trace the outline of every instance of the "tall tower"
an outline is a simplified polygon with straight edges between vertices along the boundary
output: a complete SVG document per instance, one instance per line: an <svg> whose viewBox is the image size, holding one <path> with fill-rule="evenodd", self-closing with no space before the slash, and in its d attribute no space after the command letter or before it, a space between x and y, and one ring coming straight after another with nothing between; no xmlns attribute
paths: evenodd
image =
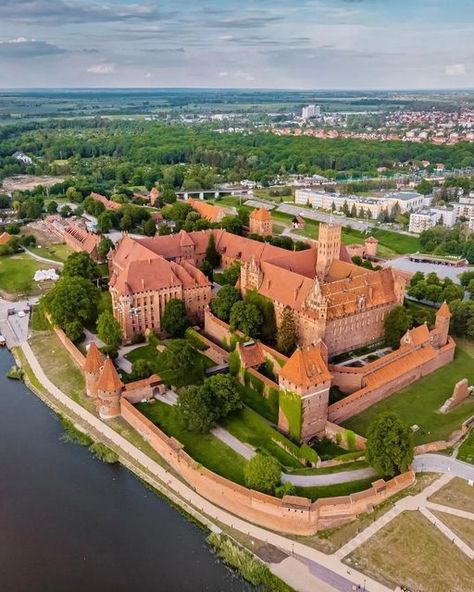
<svg viewBox="0 0 474 592"><path fill-rule="evenodd" d="M116 417L120 415L120 398L124 385L120 379L111 359L106 357L97 385L98 408L100 419L107 419Z"/></svg>
<svg viewBox="0 0 474 592"><path fill-rule="evenodd" d="M439 338L439 347L445 346L448 341L449 335L449 328L451 316L452 316L449 307L445 301L438 310L436 314L435 325L435 330L437 331Z"/></svg>
<svg viewBox="0 0 474 592"><path fill-rule="evenodd" d="M316 273L319 279L323 280L327 274L331 265L334 260L339 260L341 244L341 225L329 223L320 224L319 229L318 246L318 250L316 266Z"/></svg>
<svg viewBox="0 0 474 592"><path fill-rule="evenodd" d="M103 364L103 357L93 341L88 348L85 362L83 366L84 376L85 374L86 392L87 396L94 398L97 396L97 383L99 379L101 368Z"/></svg>

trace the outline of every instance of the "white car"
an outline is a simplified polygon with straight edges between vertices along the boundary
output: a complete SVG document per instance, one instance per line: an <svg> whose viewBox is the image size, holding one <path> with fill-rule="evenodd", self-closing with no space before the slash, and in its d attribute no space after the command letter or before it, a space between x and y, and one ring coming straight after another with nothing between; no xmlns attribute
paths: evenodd
<svg viewBox="0 0 474 592"><path fill-rule="evenodd" d="M24 311L19 311L18 313L18 317L20 318L24 318L26 315Z"/></svg>

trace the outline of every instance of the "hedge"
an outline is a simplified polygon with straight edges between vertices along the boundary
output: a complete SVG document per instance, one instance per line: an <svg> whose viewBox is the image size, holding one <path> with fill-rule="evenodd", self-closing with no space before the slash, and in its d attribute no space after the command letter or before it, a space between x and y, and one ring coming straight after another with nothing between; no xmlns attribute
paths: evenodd
<svg viewBox="0 0 474 592"><path fill-rule="evenodd" d="M282 390L279 396L279 402L280 408L288 421L289 431L290 434L294 439L299 440L301 435L302 421L302 402L300 397L296 394L288 391Z"/></svg>
<svg viewBox="0 0 474 592"><path fill-rule="evenodd" d="M200 335L197 331L190 327L186 328L185 336L186 340L196 349L202 351L208 349L208 347L201 339Z"/></svg>
<svg viewBox="0 0 474 592"><path fill-rule="evenodd" d="M234 377L238 375L241 367L240 358L239 353L235 350L229 354L228 362L229 364L229 373Z"/></svg>

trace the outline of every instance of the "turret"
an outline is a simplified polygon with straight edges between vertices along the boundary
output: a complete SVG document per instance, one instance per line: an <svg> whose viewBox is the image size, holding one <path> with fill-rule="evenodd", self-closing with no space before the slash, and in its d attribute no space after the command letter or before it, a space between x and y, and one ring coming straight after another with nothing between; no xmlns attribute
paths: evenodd
<svg viewBox="0 0 474 592"><path fill-rule="evenodd" d="M101 368L103 364L103 357L93 341L88 348L85 362L83 368L85 379L87 396L94 398L97 396L97 385L99 378Z"/></svg>
<svg viewBox="0 0 474 592"><path fill-rule="evenodd" d="M378 240L371 236L364 241L365 251L365 256L368 258L375 258L377 255Z"/></svg>
<svg viewBox="0 0 474 592"><path fill-rule="evenodd" d="M435 321L435 329L438 334L439 339L438 343L440 347L441 347L447 344L449 337L449 328L451 316L452 316L449 307L445 301L438 310L436 314Z"/></svg>
<svg viewBox="0 0 474 592"><path fill-rule="evenodd" d="M103 419L109 419L120 415L120 397L124 386L119 376L111 359L107 357L101 371L99 379L96 386L99 405L98 406L99 416Z"/></svg>

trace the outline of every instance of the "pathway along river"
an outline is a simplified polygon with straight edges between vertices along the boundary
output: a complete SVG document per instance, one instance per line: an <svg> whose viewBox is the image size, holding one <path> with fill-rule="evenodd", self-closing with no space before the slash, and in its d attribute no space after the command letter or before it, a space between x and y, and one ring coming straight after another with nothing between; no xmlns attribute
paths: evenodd
<svg viewBox="0 0 474 592"><path fill-rule="evenodd" d="M107 465L95 459L87 449L61 440L62 428L52 412L21 383L7 379L5 374L14 362L7 350L0 350L0 590L7 592L77 592L86 590L108 592L185 592L216 591L235 592L249 589L241 579L234 575L211 554L205 542L205 533L188 521L164 501L148 490L126 469L118 465Z"/></svg>

